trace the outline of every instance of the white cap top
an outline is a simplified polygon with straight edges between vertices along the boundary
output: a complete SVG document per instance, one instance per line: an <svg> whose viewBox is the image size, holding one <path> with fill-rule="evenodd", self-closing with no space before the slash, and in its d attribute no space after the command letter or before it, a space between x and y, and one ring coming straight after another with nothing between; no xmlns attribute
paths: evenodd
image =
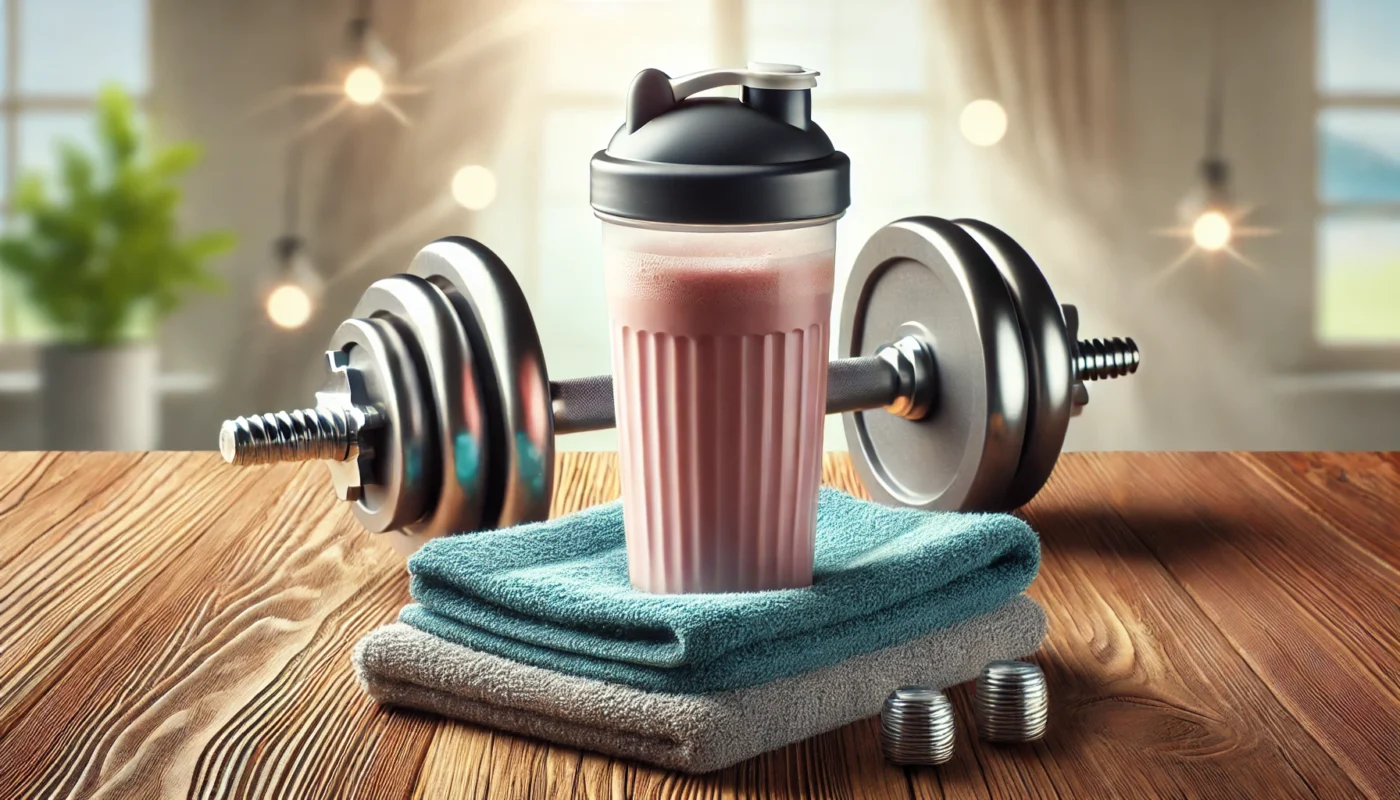
<svg viewBox="0 0 1400 800"><path fill-rule="evenodd" d="M671 86L675 100L679 101L697 93L722 86L735 85L758 89L800 90L815 88L818 72L795 65L777 64L761 62L750 62L747 69L715 69L698 72L672 79Z"/></svg>

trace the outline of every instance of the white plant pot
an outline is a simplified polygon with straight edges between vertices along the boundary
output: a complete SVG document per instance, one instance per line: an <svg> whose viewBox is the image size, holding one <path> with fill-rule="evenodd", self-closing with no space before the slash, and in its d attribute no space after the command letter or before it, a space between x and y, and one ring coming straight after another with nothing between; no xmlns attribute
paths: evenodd
<svg viewBox="0 0 1400 800"><path fill-rule="evenodd" d="M151 343L137 343L108 347L89 347L53 345L44 348L41 355L41 398L44 448L54 450L149 450L157 448L159 432L158 353Z"/></svg>

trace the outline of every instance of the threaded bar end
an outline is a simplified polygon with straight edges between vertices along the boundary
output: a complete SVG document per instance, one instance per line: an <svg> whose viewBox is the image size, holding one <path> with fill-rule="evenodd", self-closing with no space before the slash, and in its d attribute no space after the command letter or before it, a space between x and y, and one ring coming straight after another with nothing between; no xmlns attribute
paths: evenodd
<svg viewBox="0 0 1400 800"><path fill-rule="evenodd" d="M254 465L315 460L343 461L349 456L356 428L348 419L345 408L319 407L236 418L223 422L220 433L220 450L225 462L235 465Z"/></svg>
<svg viewBox="0 0 1400 800"><path fill-rule="evenodd" d="M1077 343L1075 359L1075 368L1078 378L1082 380L1101 380L1122 377L1136 372L1140 362L1140 352L1135 342L1131 339L1112 338L1107 340L1096 339L1082 340Z"/></svg>

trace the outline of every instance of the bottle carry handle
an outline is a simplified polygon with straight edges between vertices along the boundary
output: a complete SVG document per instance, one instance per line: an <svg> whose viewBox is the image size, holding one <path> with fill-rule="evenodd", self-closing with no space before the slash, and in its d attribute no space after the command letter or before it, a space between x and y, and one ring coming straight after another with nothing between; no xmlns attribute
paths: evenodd
<svg viewBox="0 0 1400 800"><path fill-rule="evenodd" d="M629 89L627 104L627 132L633 133L652 119L669 110L683 100L706 90L726 86L742 86L747 94L751 90L808 91L816 86L816 77L821 73L794 65L750 62L746 69L711 69L675 78L658 69L645 69L635 77ZM796 120L785 120L792 124Z"/></svg>

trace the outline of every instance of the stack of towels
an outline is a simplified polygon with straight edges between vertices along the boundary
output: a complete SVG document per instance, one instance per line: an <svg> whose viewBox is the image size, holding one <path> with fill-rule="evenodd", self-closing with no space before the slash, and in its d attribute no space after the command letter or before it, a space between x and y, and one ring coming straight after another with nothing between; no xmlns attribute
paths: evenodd
<svg viewBox="0 0 1400 800"><path fill-rule="evenodd" d="M1038 539L1025 523L1009 515L934 513L884 507L824 488L819 499L813 586L802 589L712 595L653 595L636 591L628 581L621 503L607 504L549 522L431 541L409 560L413 603L402 610L398 622L374 630L357 643L352 660L366 692L382 703L421 709L521 734L690 772L709 772L877 713L890 690L907 684L948 686L972 679L988 661L1022 657L1041 646L1046 617L1024 591L1039 569Z"/></svg>

